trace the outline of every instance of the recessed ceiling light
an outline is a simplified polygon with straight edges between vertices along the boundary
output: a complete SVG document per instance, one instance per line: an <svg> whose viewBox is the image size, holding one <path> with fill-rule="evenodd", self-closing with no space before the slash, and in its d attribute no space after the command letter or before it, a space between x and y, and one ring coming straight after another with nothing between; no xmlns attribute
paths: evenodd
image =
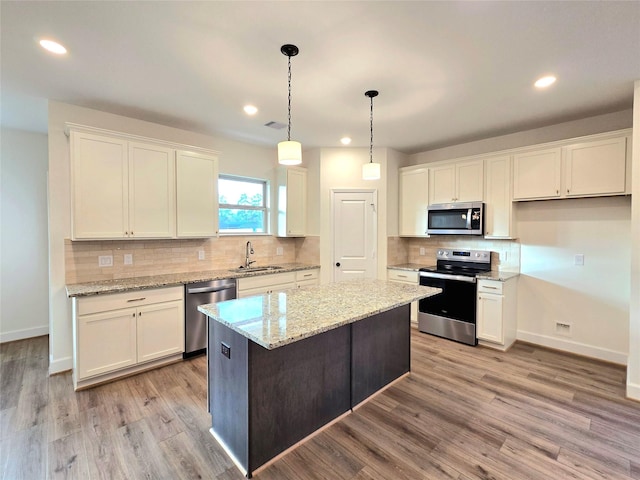
<svg viewBox="0 0 640 480"><path fill-rule="evenodd" d="M256 107L252 105L247 105L243 108L245 112L245 113L249 115L254 115L256 114L258 110L257 107Z"/></svg>
<svg viewBox="0 0 640 480"><path fill-rule="evenodd" d="M556 77L554 76L544 76L536 81L534 85L538 88L545 88L551 85L556 82Z"/></svg>
<svg viewBox="0 0 640 480"><path fill-rule="evenodd" d="M350 137L346 137L346 136L342 138L341 137L340 142L344 145L349 145L351 143L352 139Z"/></svg>
<svg viewBox="0 0 640 480"><path fill-rule="evenodd" d="M46 39L43 39L38 42L44 49L55 54L61 55L67 53L67 49L60 44L54 41Z"/></svg>

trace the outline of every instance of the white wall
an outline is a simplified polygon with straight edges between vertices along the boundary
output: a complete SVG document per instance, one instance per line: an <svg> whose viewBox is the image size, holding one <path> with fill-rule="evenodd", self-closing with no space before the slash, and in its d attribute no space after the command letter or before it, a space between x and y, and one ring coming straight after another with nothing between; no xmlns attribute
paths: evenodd
<svg viewBox="0 0 640 480"><path fill-rule="evenodd" d="M57 102L49 102L49 109L49 282L50 286L49 309L50 355L50 372L54 373L70 369L72 365L72 340L70 300L66 296L65 279L64 239L70 237L70 188L68 139L64 133L65 122L75 123L215 150L220 152L220 173L248 175L258 178L265 178L273 182L277 159L275 148L265 148L242 143L220 137L210 136L185 131L160 125Z"/></svg>
<svg viewBox="0 0 640 480"><path fill-rule="evenodd" d="M521 274L518 285L518 339L626 365L628 346L630 286L628 268L631 254L630 231L630 197L603 197L597 198L525 202L518 204L518 232L521 245ZM566 336L556 332L556 322L571 325L571 336ZM575 254L584 254L584 266L574 266Z"/></svg>
<svg viewBox="0 0 640 480"><path fill-rule="evenodd" d="M629 353L627 375L627 396L640 401L640 80L636 80L634 87L633 142L634 147L632 151L632 210L631 233L631 243L632 247L630 275L631 279L631 297L629 331Z"/></svg>
<svg viewBox="0 0 640 480"><path fill-rule="evenodd" d="M481 140L432 150L411 155L409 160L411 165L433 162L498 151L566 139L574 137L624 129L632 126L633 109L591 117L549 126Z"/></svg>
<svg viewBox="0 0 640 480"><path fill-rule="evenodd" d="M47 135L3 128L1 132L0 179L1 230L0 263L0 343L47 334L49 330L48 317L48 288L47 235Z"/></svg>
<svg viewBox="0 0 640 480"><path fill-rule="evenodd" d="M362 165L369 161L369 150L365 148L322 148L316 160L320 166L320 247L321 283L327 283L333 281L334 260L332 256L332 243L331 216L332 212L331 201L331 189L377 189L378 212L377 221L377 278L386 278L387 224L387 161L388 149L382 148L375 148L373 154L375 161L381 164L381 180L362 180Z"/></svg>

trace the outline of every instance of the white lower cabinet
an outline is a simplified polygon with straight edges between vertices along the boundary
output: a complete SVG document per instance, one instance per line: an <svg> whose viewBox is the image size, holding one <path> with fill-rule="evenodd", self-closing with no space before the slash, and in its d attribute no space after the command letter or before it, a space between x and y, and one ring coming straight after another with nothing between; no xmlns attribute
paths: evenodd
<svg viewBox="0 0 640 480"><path fill-rule="evenodd" d="M124 293L73 298L74 368L74 389L79 389L176 360L181 357L184 347L184 315L183 286L136 291Z"/></svg>
<svg viewBox="0 0 640 480"><path fill-rule="evenodd" d="M387 280L392 282L409 284L414 285L419 285L419 275L417 271L413 271L400 269L387 269ZM417 322L418 318L418 301L416 301L411 303L411 322Z"/></svg>
<svg viewBox="0 0 640 480"><path fill-rule="evenodd" d="M319 270L317 269L262 275L253 277L239 278L237 284L237 298L243 298L254 295L259 295L276 291L297 288L304 286L319 284Z"/></svg>
<svg viewBox="0 0 640 480"><path fill-rule="evenodd" d="M482 279L478 280L477 289L478 294L477 303L477 336L480 344L506 351L515 341L517 328L516 319L516 296L517 276L505 281L487 280Z"/></svg>

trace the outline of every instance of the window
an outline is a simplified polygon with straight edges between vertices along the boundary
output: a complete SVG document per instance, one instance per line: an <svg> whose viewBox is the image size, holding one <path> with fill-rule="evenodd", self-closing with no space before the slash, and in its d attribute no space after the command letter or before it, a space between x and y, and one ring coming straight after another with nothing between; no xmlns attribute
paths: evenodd
<svg viewBox="0 0 640 480"><path fill-rule="evenodd" d="M219 175L218 185L219 197L219 228L221 234L240 233L267 233L268 210L266 205L267 191L267 182L263 180L223 175Z"/></svg>

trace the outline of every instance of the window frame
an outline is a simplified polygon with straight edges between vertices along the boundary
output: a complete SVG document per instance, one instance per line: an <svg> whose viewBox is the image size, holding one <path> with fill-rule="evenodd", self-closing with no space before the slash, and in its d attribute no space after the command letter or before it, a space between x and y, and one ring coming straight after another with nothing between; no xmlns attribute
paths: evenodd
<svg viewBox="0 0 640 480"><path fill-rule="evenodd" d="M270 235L270 217L269 194L269 183L268 179L248 177L238 175L226 174L218 174L218 196L219 236L243 236L250 235L254 236L265 235ZM220 180L234 181L262 185L263 201L263 206L242 205L232 204L225 204L220 202ZM223 209L253 211L263 211L263 232L258 232L224 231L220 221L220 210Z"/></svg>

